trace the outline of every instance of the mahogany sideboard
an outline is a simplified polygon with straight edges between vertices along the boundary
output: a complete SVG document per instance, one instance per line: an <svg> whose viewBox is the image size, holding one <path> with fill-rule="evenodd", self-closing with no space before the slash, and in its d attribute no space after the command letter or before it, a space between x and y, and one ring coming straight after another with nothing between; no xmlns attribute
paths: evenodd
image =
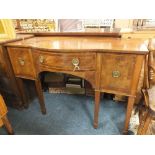
<svg viewBox="0 0 155 155"><path fill-rule="evenodd" d="M124 133L127 133L132 109L133 107L137 91L137 88L142 67L145 63L149 52L147 48L148 44L148 41L140 39L128 39L103 37L89 36L35 36L35 37L23 40L5 44L6 46L13 70L19 84L22 95L24 96L24 92L23 88L22 79L27 79L34 80L37 92L42 113L45 114L46 112L39 74L44 71L57 72L65 73L81 77L90 82L95 90L94 118L94 127L97 128L98 126L98 119L100 100L100 93L105 92L115 94L123 95L128 97L126 116L124 129Z"/></svg>

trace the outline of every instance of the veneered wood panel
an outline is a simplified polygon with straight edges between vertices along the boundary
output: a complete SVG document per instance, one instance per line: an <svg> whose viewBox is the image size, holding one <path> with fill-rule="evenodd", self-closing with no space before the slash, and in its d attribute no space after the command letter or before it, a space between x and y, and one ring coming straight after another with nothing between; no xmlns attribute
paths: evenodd
<svg viewBox="0 0 155 155"><path fill-rule="evenodd" d="M124 93L129 93L130 95L131 88L131 84L134 71L135 64L137 56L136 55L128 54L112 54L104 53L106 54L102 54L102 58L101 81L100 85L101 89L116 91Z"/></svg>
<svg viewBox="0 0 155 155"><path fill-rule="evenodd" d="M96 53L91 53L87 52L83 53L63 53L59 52L51 53L49 51L49 53L42 51L37 50L33 50L32 53L33 53L33 57L37 66L40 68L45 67L61 70L68 71L73 71L75 66L74 66L72 62L74 58L79 60L79 65L78 63L79 69L76 69L75 72L80 71L94 71L96 66ZM40 59L42 59L41 61L40 63Z"/></svg>
<svg viewBox="0 0 155 155"><path fill-rule="evenodd" d="M8 51L9 55L12 65L14 72L17 77L20 76L18 77L33 78L31 79L35 78L35 70L33 62L32 53L31 55L31 50L28 48L8 48Z"/></svg>

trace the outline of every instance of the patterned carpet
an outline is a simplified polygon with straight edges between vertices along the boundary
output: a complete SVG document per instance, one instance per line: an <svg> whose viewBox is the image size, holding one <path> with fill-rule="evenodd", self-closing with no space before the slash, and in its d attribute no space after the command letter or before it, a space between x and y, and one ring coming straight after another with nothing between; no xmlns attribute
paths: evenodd
<svg viewBox="0 0 155 155"><path fill-rule="evenodd" d="M111 100L103 99L101 101L100 111L99 118L99 125L98 129L94 129L92 125L93 125L93 116L94 98L81 95L56 94L50 94L46 92L44 93L47 112L46 116L41 114L39 106L38 99L35 99L31 104L28 109L20 111L12 108L8 108L9 110L8 116L11 122L16 135L118 135L122 134L124 124L126 108L126 103L118 103ZM4 128L0 128L0 135L5 135L7 134Z"/></svg>

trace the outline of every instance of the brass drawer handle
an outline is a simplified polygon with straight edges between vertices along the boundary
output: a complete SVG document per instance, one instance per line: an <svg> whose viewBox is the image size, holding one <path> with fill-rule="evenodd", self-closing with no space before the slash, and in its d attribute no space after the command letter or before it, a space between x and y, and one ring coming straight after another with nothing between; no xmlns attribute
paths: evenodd
<svg viewBox="0 0 155 155"><path fill-rule="evenodd" d="M119 71L115 70L117 71L112 71L112 77L117 78L119 78L121 75L120 71Z"/></svg>
<svg viewBox="0 0 155 155"><path fill-rule="evenodd" d="M23 60L20 56L18 59L20 65L23 66L24 66L25 62L24 59Z"/></svg>
<svg viewBox="0 0 155 155"><path fill-rule="evenodd" d="M77 58L73 58L72 61L72 65L73 63L74 67L73 71L80 70L79 63L79 59Z"/></svg>
<svg viewBox="0 0 155 155"><path fill-rule="evenodd" d="M39 62L42 63L44 63L44 59L45 60L44 56L40 56L39 58Z"/></svg>

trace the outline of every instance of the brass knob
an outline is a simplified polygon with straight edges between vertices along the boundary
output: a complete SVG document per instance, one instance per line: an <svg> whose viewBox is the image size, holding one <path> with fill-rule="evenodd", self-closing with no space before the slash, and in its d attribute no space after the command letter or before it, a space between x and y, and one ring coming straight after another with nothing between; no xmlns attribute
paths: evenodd
<svg viewBox="0 0 155 155"><path fill-rule="evenodd" d="M119 71L115 70L117 71L112 71L112 77L117 78L119 78L121 75L120 71Z"/></svg>
<svg viewBox="0 0 155 155"><path fill-rule="evenodd" d="M25 62L24 59L23 60L20 56L18 59L20 65L23 66L24 66Z"/></svg>
<svg viewBox="0 0 155 155"><path fill-rule="evenodd" d="M72 61L72 65L73 63L74 67L73 71L78 70L80 70L79 63L79 59L77 58L73 58Z"/></svg>
<svg viewBox="0 0 155 155"><path fill-rule="evenodd" d="M39 62L42 63L43 63L45 59L44 56L40 56L39 58Z"/></svg>

